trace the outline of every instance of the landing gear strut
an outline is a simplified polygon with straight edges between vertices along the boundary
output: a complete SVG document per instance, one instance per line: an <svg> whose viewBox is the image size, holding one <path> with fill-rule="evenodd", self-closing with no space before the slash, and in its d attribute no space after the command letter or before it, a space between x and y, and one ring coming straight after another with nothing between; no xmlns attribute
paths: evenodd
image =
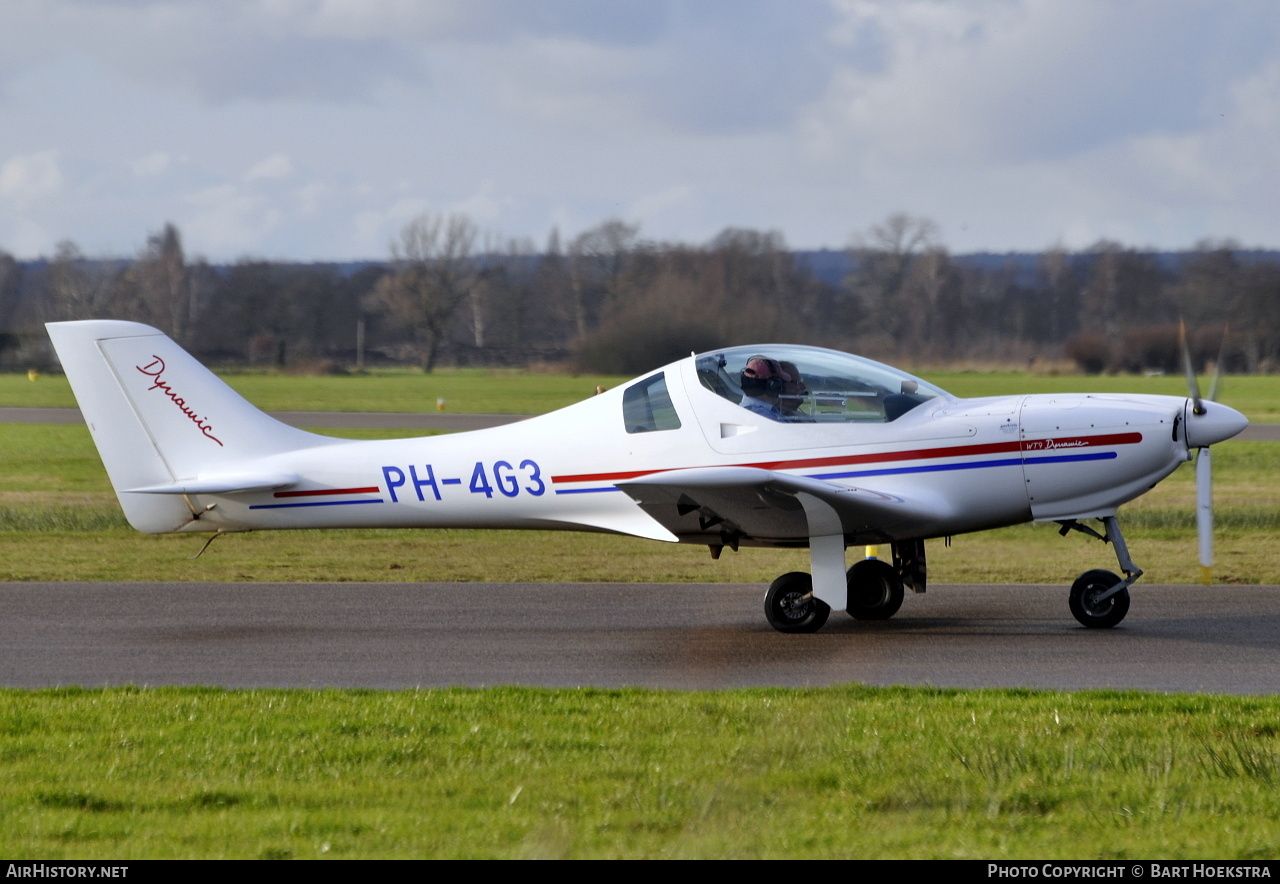
<svg viewBox="0 0 1280 884"><path fill-rule="evenodd" d="M1069 598L1069 606L1074 617L1083 625L1090 628L1110 628L1121 622L1128 612L1130 605L1128 588L1144 573L1130 558L1127 547L1115 516L1102 517L1105 535L1074 520L1059 522L1062 526L1060 533L1064 535L1071 530L1077 530L1113 545L1119 565L1125 574L1124 579L1107 570L1091 570L1081 575L1072 585Z"/></svg>

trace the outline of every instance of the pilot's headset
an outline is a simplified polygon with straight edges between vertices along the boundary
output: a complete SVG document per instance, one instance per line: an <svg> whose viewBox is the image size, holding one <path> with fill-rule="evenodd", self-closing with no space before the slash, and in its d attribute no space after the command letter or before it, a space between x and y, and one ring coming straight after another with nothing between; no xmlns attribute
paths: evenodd
<svg viewBox="0 0 1280 884"><path fill-rule="evenodd" d="M740 377L740 383L743 393L754 398L764 395L779 396L783 391L784 383L791 380L790 375L784 371L778 361L762 355L756 355L748 358ZM763 363L762 367L752 367L758 363Z"/></svg>

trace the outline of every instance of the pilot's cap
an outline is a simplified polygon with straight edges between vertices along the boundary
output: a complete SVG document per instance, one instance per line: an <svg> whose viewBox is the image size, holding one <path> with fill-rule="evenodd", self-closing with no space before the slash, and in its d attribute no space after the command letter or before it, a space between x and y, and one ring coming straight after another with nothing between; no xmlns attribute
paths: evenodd
<svg viewBox="0 0 1280 884"><path fill-rule="evenodd" d="M791 382L794 378L787 373L777 361L763 356L753 356L748 359L743 371L744 376L765 380L776 378L786 382Z"/></svg>

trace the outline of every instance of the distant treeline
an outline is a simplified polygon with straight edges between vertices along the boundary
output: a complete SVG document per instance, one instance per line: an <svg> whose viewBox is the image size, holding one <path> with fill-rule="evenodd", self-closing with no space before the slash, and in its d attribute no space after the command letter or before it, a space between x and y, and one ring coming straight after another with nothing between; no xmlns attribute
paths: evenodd
<svg viewBox="0 0 1280 884"><path fill-rule="evenodd" d="M780 341L830 346L904 364L1071 359L1086 371L1179 370L1178 322L1185 319L1198 366L1221 358L1224 371L1271 372L1280 364L1280 253L1243 250L1231 242L1204 242L1188 252L1158 253L1104 240L1076 253L1055 247L1039 254L951 256L930 221L897 214L857 237L846 251L792 252L777 232L728 228L703 246L646 241L636 225L609 220L562 244L554 231L545 246L482 236L468 217L424 215L401 230L384 261L303 264L246 259L224 266L186 257L178 229L167 224L132 258L91 258L64 241L51 259L21 262L0 250L0 365L18 368L52 363L42 322L86 318L127 318L160 327L203 359L217 363L345 370L366 364L501 365L566 362L591 371L631 374L698 350L731 344Z"/></svg>

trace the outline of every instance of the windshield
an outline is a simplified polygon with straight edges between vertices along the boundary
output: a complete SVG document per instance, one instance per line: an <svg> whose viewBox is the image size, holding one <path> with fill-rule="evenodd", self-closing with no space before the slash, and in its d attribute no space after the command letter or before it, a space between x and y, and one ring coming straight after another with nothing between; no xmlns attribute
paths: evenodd
<svg viewBox="0 0 1280 884"><path fill-rule="evenodd" d="M699 379L704 387L743 408L781 422L890 422L926 401L938 397L949 398L949 394L916 377L883 364L841 352L794 345L757 345L728 349L700 355L695 359Z"/></svg>

